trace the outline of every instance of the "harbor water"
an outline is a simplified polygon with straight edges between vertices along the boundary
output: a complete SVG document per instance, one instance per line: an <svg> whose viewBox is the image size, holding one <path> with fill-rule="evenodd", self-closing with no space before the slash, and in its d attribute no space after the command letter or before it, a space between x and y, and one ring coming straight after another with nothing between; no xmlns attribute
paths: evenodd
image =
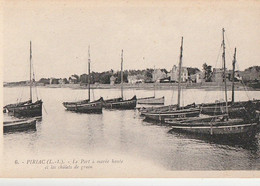
<svg viewBox="0 0 260 186"><path fill-rule="evenodd" d="M179 170L260 170L260 136L258 133L252 141L244 143L243 142L213 141L184 134L170 132L171 127L158 123L151 123L143 120L138 110L103 110L103 114L82 114L66 111L62 104L65 101L74 101L88 98L87 89L53 88L37 87L37 93L34 91L34 99L38 98L43 100L43 113L42 120L37 121L37 129L33 131L9 133L4 134L3 139L4 143L3 150L3 157L6 162L12 161L11 157L17 156L26 157L29 159L36 157L48 157L66 155L73 157L93 157L97 154L105 159L107 155L112 154L118 159L122 159L126 162L131 159L131 161L140 160L160 169L172 171ZM182 105L193 103L215 102L216 100L225 98L221 90L209 91L201 89L187 89L182 91ZM20 98L25 101L29 96L29 91L28 87L4 87L4 104L14 103ZM120 96L120 89L95 89L91 91L91 99L98 99L101 95L105 99ZM165 105L177 103L177 91L170 90L156 90L156 97L165 96ZM260 94L256 91L235 91L235 97L237 101L252 99L260 99ZM124 98L129 99L135 94L138 98L149 96L153 96L153 90L142 90L126 89L124 92ZM13 119L4 113L4 120ZM228 92L229 100L232 92Z"/></svg>

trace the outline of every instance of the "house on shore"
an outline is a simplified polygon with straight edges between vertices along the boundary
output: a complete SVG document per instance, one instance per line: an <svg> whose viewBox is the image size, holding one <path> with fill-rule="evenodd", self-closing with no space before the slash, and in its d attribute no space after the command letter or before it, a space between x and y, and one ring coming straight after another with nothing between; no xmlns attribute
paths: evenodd
<svg viewBox="0 0 260 186"><path fill-rule="evenodd" d="M78 80L76 77L72 76L70 76L69 79L69 84L76 84Z"/></svg>
<svg viewBox="0 0 260 186"><path fill-rule="evenodd" d="M159 69L155 69L152 75L152 78L153 82L160 82L161 79L163 79L167 78L167 71Z"/></svg>
<svg viewBox="0 0 260 186"><path fill-rule="evenodd" d="M222 68L213 68L212 77L212 82L223 83L224 81L224 69ZM226 71L226 79L228 82L230 77L230 73L227 69Z"/></svg>
<svg viewBox="0 0 260 186"><path fill-rule="evenodd" d="M179 69L175 64L169 74L171 75L169 75L170 77L170 81L174 82L178 82L179 70ZM188 72L187 67L182 67L181 70L181 82L187 82L188 78Z"/></svg>
<svg viewBox="0 0 260 186"><path fill-rule="evenodd" d="M200 71L195 74L190 75L190 81L193 83L201 83L205 82L204 75L204 73Z"/></svg>
<svg viewBox="0 0 260 186"><path fill-rule="evenodd" d="M242 71L238 72L238 76L243 78L241 79L246 82L247 81L260 81L260 67L258 66L252 66L254 67L250 67L246 69L244 70L246 71Z"/></svg>
<svg viewBox="0 0 260 186"><path fill-rule="evenodd" d="M128 82L129 84L144 83L145 81L145 77L144 76L139 74L140 75L128 75L127 79L128 77Z"/></svg>

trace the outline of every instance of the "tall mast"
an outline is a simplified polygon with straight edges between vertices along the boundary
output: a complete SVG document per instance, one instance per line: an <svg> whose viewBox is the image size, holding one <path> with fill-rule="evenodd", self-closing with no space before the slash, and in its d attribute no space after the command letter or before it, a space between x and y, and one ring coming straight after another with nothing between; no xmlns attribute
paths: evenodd
<svg viewBox="0 0 260 186"><path fill-rule="evenodd" d="M226 104L225 102L226 106L226 114L228 114L228 107L227 92L226 77L226 70L225 55L225 48L224 33L225 31L223 27L223 42L222 40L223 51L222 58L223 62L224 74L224 78L225 92L225 100Z"/></svg>
<svg viewBox="0 0 260 186"><path fill-rule="evenodd" d="M121 58L121 96L123 100L123 51L122 49Z"/></svg>
<svg viewBox="0 0 260 186"><path fill-rule="evenodd" d="M232 74L232 103L234 103L234 85L235 71L236 56L236 49L235 47L234 55L233 64L232 62L233 67Z"/></svg>
<svg viewBox="0 0 260 186"><path fill-rule="evenodd" d="M30 40L30 101L32 101L32 86L31 73L31 68L32 64L31 66L32 60L32 45Z"/></svg>
<svg viewBox="0 0 260 186"><path fill-rule="evenodd" d="M182 63L182 59L183 45L183 36L181 40L180 55L179 67L178 80L178 103L177 107L180 108L180 101L181 87L181 77Z"/></svg>
<svg viewBox="0 0 260 186"><path fill-rule="evenodd" d="M90 61L91 63L90 56L90 45L88 48L88 98L90 102Z"/></svg>

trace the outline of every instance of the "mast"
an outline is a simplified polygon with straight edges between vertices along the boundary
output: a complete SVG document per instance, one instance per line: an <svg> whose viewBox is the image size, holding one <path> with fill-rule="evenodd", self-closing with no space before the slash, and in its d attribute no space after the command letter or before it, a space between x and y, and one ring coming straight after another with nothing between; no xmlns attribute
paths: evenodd
<svg viewBox="0 0 260 186"><path fill-rule="evenodd" d="M31 68L32 64L31 66L32 60L32 45L30 40L30 101L32 101L32 86L31 73Z"/></svg>
<svg viewBox="0 0 260 186"><path fill-rule="evenodd" d="M180 108L180 101L181 87L181 75L182 63L182 59L183 45L183 36L181 40L180 55L179 67L178 80L178 103L177 107Z"/></svg>
<svg viewBox="0 0 260 186"><path fill-rule="evenodd" d="M123 51L122 49L121 58L121 96L123 100Z"/></svg>
<svg viewBox="0 0 260 186"><path fill-rule="evenodd" d="M225 31L223 27L223 42L222 40L223 51L222 58L223 62L224 74L224 78L225 92L225 100L226 104L225 102L226 108L226 114L228 114L228 107L227 92L226 77L226 70L225 55L225 48L224 33Z"/></svg>
<svg viewBox="0 0 260 186"><path fill-rule="evenodd" d="M88 48L88 99L90 102L90 61L91 63L90 58L90 45Z"/></svg>
<svg viewBox="0 0 260 186"><path fill-rule="evenodd" d="M232 103L234 103L234 85L235 71L236 56L236 49L235 47L234 55L233 64L232 62L233 67L232 74Z"/></svg>

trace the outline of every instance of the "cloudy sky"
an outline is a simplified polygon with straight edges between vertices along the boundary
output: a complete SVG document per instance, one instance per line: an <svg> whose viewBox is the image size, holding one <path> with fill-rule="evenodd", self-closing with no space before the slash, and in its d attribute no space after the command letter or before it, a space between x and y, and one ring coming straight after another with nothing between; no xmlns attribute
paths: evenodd
<svg viewBox="0 0 260 186"><path fill-rule="evenodd" d="M218 58L222 37L222 27L226 29L227 61L230 69L234 47L237 47L238 68L242 70L253 65L259 65L260 59L260 1L254 1L192 1L174 1L166 0L158 2L154 1L134 1L130 3L126 1L77 1L40 1L36 2L30 1L18 1L12 0L5 3L3 9L3 49L4 81L15 81L29 79L29 42L32 41L33 51L33 62L37 80L42 77L69 77L72 73L81 74L87 72L88 44L91 48L92 70L100 72L112 69L120 70L120 53L124 48L124 69L162 68L171 69L173 65L178 63L181 38L183 35L184 41L183 61L184 66L197 67L201 68L204 62L216 67L221 67L221 57Z"/></svg>

